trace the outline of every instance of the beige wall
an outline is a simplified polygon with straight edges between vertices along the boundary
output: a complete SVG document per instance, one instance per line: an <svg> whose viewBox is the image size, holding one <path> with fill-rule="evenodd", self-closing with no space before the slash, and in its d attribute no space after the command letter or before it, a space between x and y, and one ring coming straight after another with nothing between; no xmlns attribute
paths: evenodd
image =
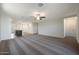
<svg viewBox="0 0 79 59"><path fill-rule="evenodd" d="M2 13L1 4L0 5L0 42L1 40L1 17Z"/></svg>
<svg viewBox="0 0 79 59"><path fill-rule="evenodd" d="M39 22L38 26L38 30L39 34L46 35L54 37L58 37L63 38L64 36L64 22L63 18L61 19L56 19L52 20L54 19L50 20L51 19L44 20L40 22Z"/></svg>
<svg viewBox="0 0 79 59"><path fill-rule="evenodd" d="M77 39L78 44L79 42L79 16L78 14L77 26L77 37L76 35Z"/></svg>
<svg viewBox="0 0 79 59"><path fill-rule="evenodd" d="M36 22L32 23L33 29L33 33L38 33L38 23L34 23Z"/></svg>
<svg viewBox="0 0 79 59"><path fill-rule="evenodd" d="M2 13L1 22L1 40L10 39L11 37L11 18L10 18L4 13L3 15Z"/></svg>
<svg viewBox="0 0 79 59"><path fill-rule="evenodd" d="M0 19L0 41L1 41L1 19ZM1 18L1 17L0 17Z"/></svg>

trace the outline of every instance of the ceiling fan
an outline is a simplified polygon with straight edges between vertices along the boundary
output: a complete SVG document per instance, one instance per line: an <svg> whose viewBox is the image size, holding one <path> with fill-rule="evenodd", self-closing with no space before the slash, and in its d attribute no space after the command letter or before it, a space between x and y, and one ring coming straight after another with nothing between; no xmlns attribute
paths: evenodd
<svg viewBox="0 0 79 59"><path fill-rule="evenodd" d="M35 11L33 15L31 16L19 16L21 17L16 16L13 18L20 19L24 19L22 20L30 19L34 21L44 20L43 19L47 17L45 16L44 12L42 12L39 10L40 11ZM44 3L38 3L37 6L38 7L40 8L44 6Z"/></svg>
<svg viewBox="0 0 79 59"><path fill-rule="evenodd" d="M46 15L41 15L41 12L37 12L34 17L35 17L36 20L41 20L47 17L44 16ZM37 5L39 8L44 6L44 4L42 3L38 3Z"/></svg>
<svg viewBox="0 0 79 59"><path fill-rule="evenodd" d="M43 20L41 19L45 18L47 17L40 15L42 14L36 14L35 19L38 20Z"/></svg>

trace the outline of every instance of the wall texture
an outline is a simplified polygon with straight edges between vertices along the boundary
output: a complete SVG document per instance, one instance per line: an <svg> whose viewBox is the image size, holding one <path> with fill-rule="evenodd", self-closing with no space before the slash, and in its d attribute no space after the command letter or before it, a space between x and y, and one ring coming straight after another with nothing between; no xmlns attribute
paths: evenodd
<svg viewBox="0 0 79 59"><path fill-rule="evenodd" d="M77 37L76 35L78 44L79 42L79 16L78 14L77 26L77 33L76 31L77 35Z"/></svg>
<svg viewBox="0 0 79 59"><path fill-rule="evenodd" d="M1 19L0 20L0 41L1 39ZM0 17L1 18L1 14Z"/></svg>
<svg viewBox="0 0 79 59"><path fill-rule="evenodd" d="M79 44L79 21L78 23L78 29L77 40Z"/></svg>
<svg viewBox="0 0 79 59"><path fill-rule="evenodd" d="M48 20L44 20L40 22L39 22L38 26L38 30L39 34L51 36L56 37L62 37L63 39L64 35L64 20L62 19L57 19L59 20L56 19L52 20L46 19Z"/></svg>
<svg viewBox="0 0 79 59"><path fill-rule="evenodd" d="M1 41L1 19L0 19L0 41ZM1 18L1 17L0 17Z"/></svg>
<svg viewBox="0 0 79 59"><path fill-rule="evenodd" d="M1 18L2 12L1 3L0 5L0 42L1 40Z"/></svg>
<svg viewBox="0 0 79 59"><path fill-rule="evenodd" d="M33 29L33 33L38 33L38 23L34 23L36 22L32 23Z"/></svg>
<svg viewBox="0 0 79 59"><path fill-rule="evenodd" d="M11 37L11 20L6 14L2 14L1 21L1 40L10 39Z"/></svg>

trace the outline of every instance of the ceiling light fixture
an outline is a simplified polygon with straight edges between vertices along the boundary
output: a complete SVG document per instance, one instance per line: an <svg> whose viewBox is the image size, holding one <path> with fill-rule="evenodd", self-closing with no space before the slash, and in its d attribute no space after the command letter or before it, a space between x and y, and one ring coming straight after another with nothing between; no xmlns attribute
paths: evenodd
<svg viewBox="0 0 79 59"><path fill-rule="evenodd" d="M34 12L33 15L34 16L36 20L43 20L41 19L46 18L45 15L45 13L37 11L38 12ZM38 3L37 5L39 8L44 6L44 4L42 3Z"/></svg>
<svg viewBox="0 0 79 59"><path fill-rule="evenodd" d="M41 14L43 13L37 13L39 14L35 14L36 21L37 20L43 20L41 19L46 18L45 15Z"/></svg>

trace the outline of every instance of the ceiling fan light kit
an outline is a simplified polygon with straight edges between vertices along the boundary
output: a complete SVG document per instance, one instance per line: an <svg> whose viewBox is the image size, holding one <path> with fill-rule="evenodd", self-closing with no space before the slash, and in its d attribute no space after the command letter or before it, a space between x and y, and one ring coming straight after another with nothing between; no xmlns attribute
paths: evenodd
<svg viewBox="0 0 79 59"><path fill-rule="evenodd" d="M34 15L35 19L38 20L43 20L41 19L46 18L44 13L42 13L38 11L39 12L35 12ZM38 3L38 7L41 7L45 5L42 3Z"/></svg>

